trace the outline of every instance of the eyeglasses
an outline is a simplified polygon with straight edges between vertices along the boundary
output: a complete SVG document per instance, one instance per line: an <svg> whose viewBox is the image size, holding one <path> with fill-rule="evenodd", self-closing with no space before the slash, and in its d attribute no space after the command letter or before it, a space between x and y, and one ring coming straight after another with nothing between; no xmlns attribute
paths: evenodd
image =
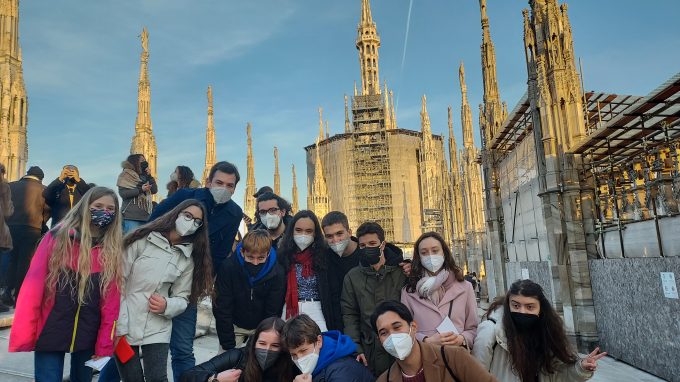
<svg viewBox="0 0 680 382"><path fill-rule="evenodd" d="M267 210L260 210L257 212L261 215L270 214L272 215L280 211L280 208L279 208L274 207Z"/></svg>
<svg viewBox="0 0 680 382"><path fill-rule="evenodd" d="M187 211L182 211L180 215L186 220L189 221L193 220L193 223L195 227L200 228L203 224L203 223L202 219L194 218L194 216L190 213Z"/></svg>

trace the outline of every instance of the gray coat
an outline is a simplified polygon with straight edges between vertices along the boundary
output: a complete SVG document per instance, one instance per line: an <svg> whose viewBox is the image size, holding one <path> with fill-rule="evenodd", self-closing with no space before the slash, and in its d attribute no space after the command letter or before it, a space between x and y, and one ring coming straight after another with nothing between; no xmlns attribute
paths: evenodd
<svg viewBox="0 0 680 382"><path fill-rule="evenodd" d="M509 352L506 334L502 324L503 314L502 309L497 309L490 314L490 320L483 321L477 328L477 335L472 353L482 364L485 369L489 371L497 378L499 382L521 382L519 378L512 370L512 363ZM562 382L585 381L592 377L593 373L588 371L581 367L581 362L577 361L574 365L565 364L561 364L554 369L558 370L553 374L545 374L541 373L539 376L539 382Z"/></svg>
<svg viewBox="0 0 680 382"><path fill-rule="evenodd" d="M148 236L133 243L126 251L124 261L124 288L121 292L121 301L119 317L117 325L117 336L126 335L129 345L142 345L156 343L169 343L172 329L172 318L186 310L191 292L194 264L191 256L192 244L183 244L172 246L164 236L156 232L152 232ZM158 293L166 299L167 305L163 315L149 312L148 300L153 293Z"/></svg>
<svg viewBox="0 0 680 382"><path fill-rule="evenodd" d="M10 250L13 248L12 243L12 238L8 227L5 221L5 218L10 217L14 211L14 206L11 197L11 191L8 183L4 181L0 181L0 251Z"/></svg>

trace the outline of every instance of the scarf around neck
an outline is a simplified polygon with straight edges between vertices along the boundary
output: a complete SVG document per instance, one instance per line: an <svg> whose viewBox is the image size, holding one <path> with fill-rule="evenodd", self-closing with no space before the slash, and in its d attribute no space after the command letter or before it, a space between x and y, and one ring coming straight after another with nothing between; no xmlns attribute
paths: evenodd
<svg viewBox="0 0 680 382"><path fill-rule="evenodd" d="M428 298L436 305L438 305L445 293L444 283L448 280L450 273L447 269L443 269L435 276L424 276L417 282L416 289L421 297Z"/></svg>
<svg viewBox="0 0 680 382"><path fill-rule="evenodd" d="M302 268L301 276L305 278L311 277L314 273L313 266L313 254L310 247L303 251L295 254L293 257L293 261L288 271L287 278L287 285L285 302L286 304L286 319L297 316L299 313L298 290L298 282L296 272L296 264L300 264Z"/></svg>

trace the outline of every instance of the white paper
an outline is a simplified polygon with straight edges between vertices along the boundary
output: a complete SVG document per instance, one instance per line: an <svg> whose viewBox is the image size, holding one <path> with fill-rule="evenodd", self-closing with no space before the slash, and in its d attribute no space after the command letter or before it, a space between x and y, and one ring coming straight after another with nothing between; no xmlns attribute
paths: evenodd
<svg viewBox="0 0 680 382"><path fill-rule="evenodd" d="M111 358L112 357L103 357L96 360L92 359L88 360L90 361L85 362L85 366L87 366L93 368L93 369L101 371Z"/></svg>
<svg viewBox="0 0 680 382"><path fill-rule="evenodd" d="M529 278L529 270L526 268L522 268L521 271L521 279L524 280L528 280Z"/></svg>
<svg viewBox="0 0 680 382"><path fill-rule="evenodd" d="M662 287L665 298L675 299L679 299L678 291L675 279L675 276L673 272L661 272L660 275L661 275Z"/></svg>
<svg viewBox="0 0 680 382"><path fill-rule="evenodd" d="M459 332L453 323L447 315L436 329L440 334L445 333L451 332L457 335L460 334Z"/></svg>

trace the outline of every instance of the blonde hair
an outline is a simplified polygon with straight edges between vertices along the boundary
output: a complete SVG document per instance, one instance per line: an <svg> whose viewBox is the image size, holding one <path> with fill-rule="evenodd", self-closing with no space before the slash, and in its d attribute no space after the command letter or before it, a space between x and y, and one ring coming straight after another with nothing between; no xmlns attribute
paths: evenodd
<svg viewBox="0 0 680 382"><path fill-rule="evenodd" d="M260 229L256 229L247 233L244 237L242 241L242 251L244 251L253 254L268 254L271 248L272 242L269 233L265 230Z"/></svg>
<svg viewBox="0 0 680 382"><path fill-rule="evenodd" d="M59 283L66 283L78 292L78 302L82 305L85 301L86 290L91 283L90 276L92 269L92 241L90 205L95 201L105 196L110 196L114 200L115 208L114 220L107 226L102 229L103 235L96 246L100 248L99 262L101 263L100 294L105 294L110 287L122 287L122 225L118 199L114 191L105 187L94 187L84 194L82 198L67 214L52 233L54 242L49 260L47 277L45 286L48 297L53 295ZM74 259L73 246L75 241L74 232L79 236L79 249L77 266L75 270L76 275L69 271Z"/></svg>

